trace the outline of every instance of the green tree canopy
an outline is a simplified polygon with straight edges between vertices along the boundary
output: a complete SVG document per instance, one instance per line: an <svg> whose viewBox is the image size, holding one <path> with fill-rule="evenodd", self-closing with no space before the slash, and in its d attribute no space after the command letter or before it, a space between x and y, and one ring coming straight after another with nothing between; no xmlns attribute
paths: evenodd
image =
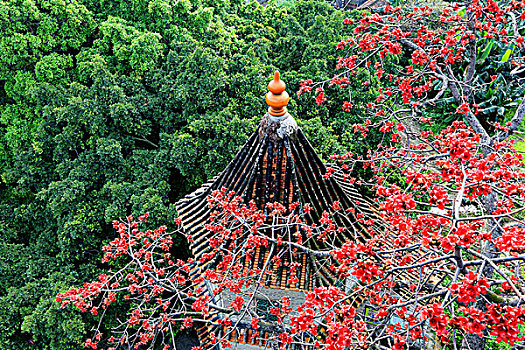
<svg viewBox="0 0 525 350"><path fill-rule="evenodd" d="M80 342L91 321L59 311L50 299L57 291L97 273L98 249L102 242L112 238L111 220L127 215L148 212L161 223L170 222L175 213L173 202L225 167L266 111L264 96L267 84L275 69L280 69L291 93L298 90L300 79L329 79L336 60L336 44L343 36L343 15L321 0L302 0L282 6L271 2L265 9L254 1L234 0L135 0L128 2L112 0L8 0L0 3L0 225L1 244L0 271L0 347L4 349L81 349ZM312 98L303 97L290 103L289 108L324 158L350 146L348 130L360 113L344 116L338 101L318 107ZM366 98L366 92L357 92L357 100Z"/></svg>

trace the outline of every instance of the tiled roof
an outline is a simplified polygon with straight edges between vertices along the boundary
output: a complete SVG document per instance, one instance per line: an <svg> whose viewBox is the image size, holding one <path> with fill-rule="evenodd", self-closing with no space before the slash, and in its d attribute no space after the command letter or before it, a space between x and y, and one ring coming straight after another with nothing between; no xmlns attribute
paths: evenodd
<svg viewBox="0 0 525 350"><path fill-rule="evenodd" d="M354 187L337 175L325 178L326 166L318 156L301 130L289 114L276 122L268 113L253 134L224 171L200 188L177 203L177 208L185 230L192 238L191 250L196 259L212 250L208 242L213 233L204 228L210 214L207 198L213 191L225 188L241 196L246 204L253 200L259 209L264 210L267 203L279 202L286 207L291 203L298 202L301 207L309 203L313 208L306 218L309 223L317 222L324 211L329 211L334 202L340 202L342 208L355 208L355 214L349 213L347 217L339 217L339 226L350 228L340 234L334 235L326 245L314 239L306 241L307 248L318 250L326 250L326 246L341 246L347 239L358 240L365 240L371 228L355 216L359 213L364 217L376 216L372 206L357 191ZM314 286L328 285L334 282L333 275L313 257L305 255L297 259L305 262L298 278L301 282L297 288L310 291ZM266 284L279 289L287 286L285 275L287 271L283 270L267 278ZM251 264L261 264L269 248L259 248ZM200 268L208 268L205 262Z"/></svg>

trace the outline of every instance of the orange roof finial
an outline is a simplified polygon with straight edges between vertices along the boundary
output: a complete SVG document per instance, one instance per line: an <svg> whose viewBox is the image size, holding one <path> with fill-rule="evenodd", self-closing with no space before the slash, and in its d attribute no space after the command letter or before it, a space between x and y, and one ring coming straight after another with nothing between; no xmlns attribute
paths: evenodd
<svg viewBox="0 0 525 350"><path fill-rule="evenodd" d="M274 79L269 83L268 87L270 91L266 94L266 103L270 106L268 110L269 114L273 116L282 116L287 113L286 105L288 104L289 100L289 96L285 89L286 85L280 78L279 72L275 71Z"/></svg>

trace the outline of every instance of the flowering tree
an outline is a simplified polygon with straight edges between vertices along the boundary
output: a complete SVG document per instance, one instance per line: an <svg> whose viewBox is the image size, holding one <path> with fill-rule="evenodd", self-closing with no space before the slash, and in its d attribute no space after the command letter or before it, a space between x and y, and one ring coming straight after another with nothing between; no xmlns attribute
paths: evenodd
<svg viewBox="0 0 525 350"><path fill-rule="evenodd" d="M196 261L174 261L169 254L173 235L164 227L154 230L144 230L147 214L135 221L130 217L113 225L120 236L104 247L104 262L120 259L122 268L102 275L98 280L59 295L57 299L64 306L71 303L83 311L106 317L115 317L109 310L115 304L124 311L114 329L97 329L85 346L95 349L160 344L171 350L177 329L192 326L194 322L221 325L222 333L210 335L212 341L226 344L243 320L248 320L254 337L262 336L264 330L272 330L276 341L284 348L296 345L330 349L359 348L388 348L403 349L411 345L423 346L425 342L441 342L455 348L473 346L466 340L471 334L492 342L521 343L524 337L520 330L525 322L524 289L525 227L519 224L519 215L525 208L525 171L522 156L515 153L508 142L494 142L495 151L484 157L481 136L459 121L426 142L410 150L413 161L408 167L403 161L406 150L388 150L382 158L369 163L376 173L380 230L372 219L355 214L354 208L345 209L336 201L314 225L304 218L312 210L310 205L293 204L288 209L277 203L268 205L266 213L224 189L208 197L212 214L205 228L215 234L209 244L215 249L197 262L202 265L212 261L202 276L191 271ZM267 292L263 282L274 273L289 252L306 254L328 266L334 278L332 285L320 286L306 292L302 304L294 309L286 296L270 310L274 320L265 319L254 311L255 299ZM323 244L319 250L307 248L305 241L334 242L343 231L351 231L358 223L370 227L368 240L348 240L339 245ZM289 286L296 286L303 259L287 260ZM251 259L260 247L270 248L263 266L249 266L243 258ZM494 208L487 210L483 204L484 198L494 192L498 195ZM205 278L214 287L210 293L202 293L199 286ZM398 183L383 184L384 179L395 174ZM340 226L342 216L350 219L348 226ZM334 168L325 176L339 176ZM211 314L220 314L219 318L207 317ZM346 154L337 160L345 162Z"/></svg>
<svg viewBox="0 0 525 350"><path fill-rule="evenodd" d="M395 196L399 198L398 208L437 219L427 223L445 227L452 232L484 232L493 239L480 246L480 252L490 259L498 258L505 250L501 242L507 239L508 232L523 229L511 222L519 222L520 205L510 198L504 183L498 181L487 184L481 192L472 193L473 182L483 182L484 163L489 165L492 172L493 161L501 156L502 143L518 130L525 114L522 79L523 67L523 26L525 15L523 1L489 1L468 0L437 11L427 6L410 8L385 6L384 11L364 12L357 22L348 17L344 22L354 26L352 35L337 46L344 53L339 57L337 67L340 71L332 80L319 82L303 81L299 94L314 90L318 104L325 102L325 85L345 88L352 85L352 76L363 75L369 78L362 84L364 88L376 92L376 99L366 106L367 117L354 129L364 136L375 129L384 134L383 141L376 150L356 159L350 154L335 158L343 162L345 168L372 167L376 176L372 184L380 196ZM473 157L480 162L471 169L479 175L469 180L471 175L465 162L457 163L455 169L458 173L452 186L436 186L436 181L449 181L454 178L444 174L454 168L451 151L462 153L465 161ZM461 257L459 245L469 246L473 237L468 233L464 243L461 235L448 235L440 244ZM470 348L485 348L484 332L472 332L465 343ZM462 120L469 126L455 124L447 128L443 134L434 136L435 124L445 125L449 120ZM500 274L495 264L483 264L482 273L488 277ZM486 299L472 298L478 310L489 311ZM342 106L343 110L354 108L350 89L349 99ZM405 228L406 222L396 216L388 218ZM411 203L412 208L405 207L408 196L420 198ZM448 137L457 138L454 146L442 143ZM502 219L515 209L518 217ZM517 156L516 151L511 149L509 159ZM472 204L467 210L461 210L466 203ZM445 203L448 199L453 204L447 209ZM432 173L439 170L443 172L439 177ZM425 193L416 193L422 185ZM413 239L402 234L411 244ZM421 198L429 201L423 205Z"/></svg>
<svg viewBox="0 0 525 350"><path fill-rule="evenodd" d="M376 99L366 106L369 118L355 128L366 134L371 127L383 127L383 131L391 131L393 125L387 122L411 119L423 123L440 122L427 117L437 105L450 104L456 107L455 112L466 121L488 146L491 142L489 134L494 129L486 121L497 121L505 126L496 138L501 141L518 129L525 113L525 104L514 101L522 98L523 48L523 26L525 19L525 3L521 1L469 0L438 11L427 6L408 8L386 6L383 12L365 12L357 22L349 17L344 22L354 27L351 36L337 45L343 54L338 58L337 67L340 71L333 79L314 83L310 80L303 80L298 95L314 90L319 104L326 100L325 93L327 86L345 88L352 85L354 76L361 75L369 78L361 83L362 87L376 92ZM351 92L359 88L354 86L342 107L345 111L353 108Z"/></svg>

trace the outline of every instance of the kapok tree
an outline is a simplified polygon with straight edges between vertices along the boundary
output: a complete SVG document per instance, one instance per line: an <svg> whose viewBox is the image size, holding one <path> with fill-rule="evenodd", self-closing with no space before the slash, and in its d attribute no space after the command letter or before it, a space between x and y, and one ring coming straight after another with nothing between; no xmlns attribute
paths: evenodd
<svg viewBox="0 0 525 350"><path fill-rule="evenodd" d="M428 135L425 142L406 150L398 148L389 150L368 164L376 174L378 218L355 215L357 208L342 208L337 201L313 223L307 223L312 206L292 204L288 209L277 203L268 204L266 210L261 210L224 189L213 193L208 199L212 214L205 228L214 234L209 244L215 249L199 260L174 261L169 253L173 235L163 227L153 231L145 229L147 214L135 221L130 217L113 225L119 236L104 247L104 262L116 260L122 268L102 274L98 280L61 294L57 299L63 307L71 303L83 311L98 314L102 321L111 318L116 326L112 329L98 328L86 343L86 347L110 349L134 347L173 349L177 329L193 326L195 322L220 325L222 333L210 334L210 341L227 346L232 335L247 319L255 338L266 332L283 349L301 346L338 350L348 348L404 349L410 346L425 346L429 342L440 342L454 349L473 345L463 340L474 334L484 341L522 344L524 336L520 329L525 323L524 288L525 227L519 224L519 214L525 210L525 171L522 156L515 153L508 142L495 141L491 155L484 155L482 137L462 122L456 122L436 136ZM293 259L287 260L289 285L294 286L303 262L298 253L306 254L330 270L334 279L330 285L320 286L305 292L304 303L296 308L290 307L290 300L285 296L270 311L276 318L269 321L255 312L254 301L266 292L261 282L274 273L276 265L281 265L285 254ZM356 224L370 227L367 240L349 239L337 246L320 242L334 242L345 231L353 231ZM263 266L251 266L242 258L253 256L259 247L270 248ZM483 202L492 193L499 195L492 210L487 210ZM198 288L204 278L214 287L204 295ZM191 272L196 263L208 266L202 275ZM306 240L317 240L319 249L307 248ZM346 177L334 168L325 175ZM413 159L409 167L404 160L408 154ZM346 155L336 160L345 163ZM389 176L391 180L387 187L384 182Z"/></svg>
<svg viewBox="0 0 525 350"><path fill-rule="evenodd" d="M299 93L315 91L317 103L323 103L330 87L343 88L350 93L347 101L342 106L343 110L362 108L366 113L363 123L354 127L365 137L373 129L385 134L378 148L365 156L355 159L351 153L339 158L348 169L372 166L379 173L374 184L379 194L390 193L384 189L401 178L405 186L402 191L412 191L415 187L406 176L414 171L419 181L428 177L429 168L450 165L436 161L444 155L436 149L433 131L452 120L463 120L473 131L472 137L479 138L478 156L488 162L502 151L498 143L516 134L525 114L525 101L523 97L523 70L525 3L521 1L488 1L466 0L438 10L425 6L409 8L388 6L374 12L364 12L358 20L348 18L344 22L352 26L352 32L347 40L340 41L338 47L341 51L337 66L339 72L332 80L319 82L303 81ZM504 236L503 222L497 214L502 202L506 200L499 183L492 183L471 209L476 215L485 212L484 228L496 239ZM376 93L376 99L365 106L353 106L351 93L357 89L368 89ZM470 348L483 348L486 342L480 337L472 336L467 343ZM486 255L498 256L502 253L491 243L482 248ZM361 86L353 86L356 75L369 77ZM417 210L432 212L443 208L434 204ZM460 209L460 201L469 200L462 191L455 203ZM495 274L493 265L486 265L487 275ZM440 188L452 197L454 188ZM422 155L429 155L425 165L420 163ZM484 300L479 300L478 308L485 309ZM416 150L424 150L424 154L417 154Z"/></svg>
<svg viewBox="0 0 525 350"><path fill-rule="evenodd" d="M348 100L342 105L343 111L361 107L368 112L365 122L355 128L365 134L371 128L381 128L385 132L393 132L393 141L397 139L397 132L391 122L411 121L425 124L442 123L442 120L430 120L433 114L452 111L445 106L454 106L457 120L463 118L476 133L480 134L484 143L489 146L497 125L503 125L495 139L501 141L517 130L525 114L525 105L523 101L524 43L525 1L492 1L467 0L439 10L426 6L409 8L385 6L383 11L366 12L356 21L350 17L344 21L352 28L349 38L340 42L337 47L341 53L337 65L338 72L333 79L314 83L310 80L302 81L298 95L314 90L318 104L325 102L330 87L342 88L349 93ZM352 91L366 89L376 93L376 99L365 106L352 106ZM367 77L366 81L359 80L360 86L354 86L356 75Z"/></svg>

